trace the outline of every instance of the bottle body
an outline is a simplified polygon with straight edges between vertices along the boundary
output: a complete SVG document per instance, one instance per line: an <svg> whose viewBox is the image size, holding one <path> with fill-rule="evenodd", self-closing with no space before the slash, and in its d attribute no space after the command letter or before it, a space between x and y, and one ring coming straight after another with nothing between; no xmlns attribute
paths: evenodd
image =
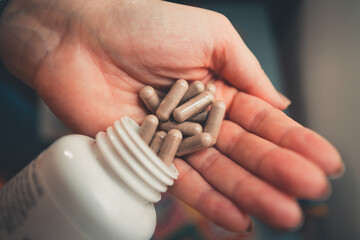
<svg viewBox="0 0 360 240"><path fill-rule="evenodd" d="M81 235L62 215L54 204L51 198L44 190L44 186L38 178L39 177L35 159L25 168L19 173L5 186L0 191L0 239L4 240L13 239L49 239L49 232L53 236L60 236L56 239L60 239L62 235L66 235L75 236L76 239L84 239Z"/></svg>
<svg viewBox="0 0 360 240"><path fill-rule="evenodd" d="M156 215L153 203L136 192L133 187L122 180L127 178L120 174L109 161L108 156L102 152L97 140L81 135L69 135L58 140L42 153L27 167L23 170L0 191L0 212L7 212L7 215L0 215L0 239L133 239L150 239L154 231L156 222ZM110 147L116 155L116 164L121 162L128 172L140 178L141 171L137 171L138 165L132 170L125 162L135 160L128 156L125 161L125 157L113 149L117 147L111 146L110 142L105 142L104 146ZM22 203L13 203L14 195L19 194L17 198L27 203L26 196L30 193L35 198L33 205L25 211L19 207ZM10 227L6 225L16 212L23 217ZM31 191L25 189L22 185L30 186ZM146 189L149 185L146 181L142 181ZM106 141L113 141L110 136ZM11 209L8 202L13 202Z"/></svg>

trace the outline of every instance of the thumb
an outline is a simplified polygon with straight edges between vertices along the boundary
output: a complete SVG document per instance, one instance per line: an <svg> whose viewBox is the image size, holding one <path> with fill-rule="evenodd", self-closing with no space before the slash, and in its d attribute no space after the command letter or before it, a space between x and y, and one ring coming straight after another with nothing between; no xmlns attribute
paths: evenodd
<svg viewBox="0 0 360 240"><path fill-rule="evenodd" d="M214 52L212 59L212 69L217 72L231 84L240 90L260 98L266 101L275 107L284 110L291 102L286 97L277 91L261 67L259 62L243 41L237 32L226 17L224 17L225 21L217 21L216 25L219 28L214 28L215 39Z"/></svg>

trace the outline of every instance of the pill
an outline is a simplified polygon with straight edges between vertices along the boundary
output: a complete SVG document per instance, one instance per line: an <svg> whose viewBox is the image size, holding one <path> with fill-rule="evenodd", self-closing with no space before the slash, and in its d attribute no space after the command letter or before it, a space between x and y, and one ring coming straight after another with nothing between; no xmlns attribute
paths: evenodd
<svg viewBox="0 0 360 240"><path fill-rule="evenodd" d="M206 107L210 105L214 99L214 95L207 91L205 91L191 99L175 109L173 113L173 115L174 119L178 122L182 122L189 118L190 117L198 113Z"/></svg>
<svg viewBox="0 0 360 240"><path fill-rule="evenodd" d="M204 91L205 87L203 83L199 81L194 81L194 82L190 84L188 89L184 96L183 97L180 103L183 103L194 97Z"/></svg>
<svg viewBox="0 0 360 240"><path fill-rule="evenodd" d="M215 144L220 130L221 124L223 120L225 114L226 106L224 102L220 101L215 101L212 105L208 115L208 117L205 125L204 132L211 134L211 135L213 139L213 144Z"/></svg>
<svg viewBox="0 0 360 240"><path fill-rule="evenodd" d="M154 152L156 154L158 154L161 146L164 140L166 135L167 135L166 132L162 131L158 131L153 138L151 142L150 147Z"/></svg>
<svg viewBox="0 0 360 240"><path fill-rule="evenodd" d="M140 90L139 95L142 100L148 109L153 113L155 113L160 103L160 99L156 92L155 91L151 86L145 86Z"/></svg>
<svg viewBox="0 0 360 240"><path fill-rule="evenodd" d="M154 115L149 115L147 116L146 116L139 130L139 134L141 138L145 141L146 144L149 144L156 130L159 123L159 122L158 118Z"/></svg>
<svg viewBox="0 0 360 240"><path fill-rule="evenodd" d="M210 92L214 95L216 94L216 86L212 83L208 83L207 85L206 83L205 90L205 91L209 91Z"/></svg>
<svg viewBox="0 0 360 240"><path fill-rule="evenodd" d="M160 160L161 158L168 167L172 162L178 149L182 139L182 135L180 131L176 129L171 129L167 134L160 148L159 155Z"/></svg>
<svg viewBox="0 0 360 240"><path fill-rule="evenodd" d="M207 119L209 111L210 110L205 110L187 119L188 121L201 123L205 123Z"/></svg>
<svg viewBox="0 0 360 240"><path fill-rule="evenodd" d="M209 147L212 146L213 141L212 136L208 133L203 133L187 138L186 138L182 141L176 154L176 156L181 156L201 150Z"/></svg>
<svg viewBox="0 0 360 240"><path fill-rule="evenodd" d="M164 121L168 120L171 114L180 102L180 101L188 89L188 84L185 80L181 79L175 82L168 93L161 102L156 112L157 117L162 121Z"/></svg>
<svg viewBox="0 0 360 240"><path fill-rule="evenodd" d="M169 121L164 122L160 123L160 129L164 131L168 131L172 129L177 129L185 136L191 136L202 133L203 129L201 125L199 123L189 122L186 121L186 122L179 123L175 122L169 120Z"/></svg>

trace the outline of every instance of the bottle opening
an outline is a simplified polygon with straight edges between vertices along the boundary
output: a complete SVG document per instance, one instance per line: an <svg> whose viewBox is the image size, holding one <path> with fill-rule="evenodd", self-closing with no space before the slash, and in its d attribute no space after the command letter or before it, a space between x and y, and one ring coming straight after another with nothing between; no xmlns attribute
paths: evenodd
<svg viewBox="0 0 360 240"><path fill-rule="evenodd" d="M131 189L146 200L153 202L159 201L161 197L161 193L166 191L168 186L171 186L178 175L178 172L173 164L169 167L164 164L161 160L145 143L138 134L139 127L132 119L125 117L120 121L116 121L113 127L108 127L106 133L102 132L98 133L96 137L96 145L103 158L115 173L117 177Z"/></svg>

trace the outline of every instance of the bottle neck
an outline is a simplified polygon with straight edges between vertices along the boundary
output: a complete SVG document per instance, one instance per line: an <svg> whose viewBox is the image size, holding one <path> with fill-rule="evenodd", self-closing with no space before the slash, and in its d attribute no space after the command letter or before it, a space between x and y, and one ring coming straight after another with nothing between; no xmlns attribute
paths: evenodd
<svg viewBox="0 0 360 240"><path fill-rule="evenodd" d="M127 117L123 117L120 121L116 121L114 126L108 127L106 132L101 132L96 135L96 147L102 159L110 168L115 178L128 186L128 188L147 201L154 202L158 202L161 198L161 193L166 191L168 186L172 185L178 174L176 168L172 165L169 167L164 164L141 138L138 134L139 127L134 121Z"/></svg>

